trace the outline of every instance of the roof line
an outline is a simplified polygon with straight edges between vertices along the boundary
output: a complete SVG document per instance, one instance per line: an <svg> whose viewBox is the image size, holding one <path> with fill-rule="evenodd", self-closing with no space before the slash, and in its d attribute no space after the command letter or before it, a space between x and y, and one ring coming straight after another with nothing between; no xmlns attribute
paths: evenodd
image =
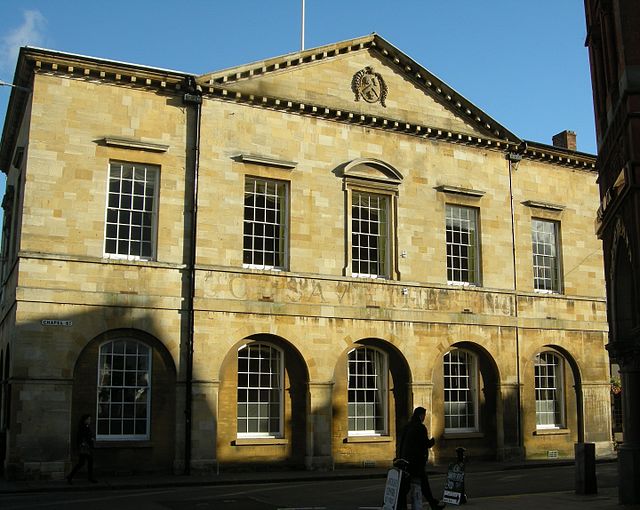
<svg viewBox="0 0 640 510"><path fill-rule="evenodd" d="M442 80L416 61L374 32L367 36L335 43L285 55L199 75L198 79L203 86L217 84L222 86L226 83L247 79L303 64L348 53L355 50L368 49L375 51L393 67L403 74L420 88L440 102L446 105L468 122L475 125L483 131L495 137L510 139L521 144L522 139L516 135Z"/></svg>
<svg viewBox="0 0 640 510"><path fill-rule="evenodd" d="M298 101L245 93L218 87L204 87L203 95L211 99L238 103L260 108L286 112L292 114L316 117L347 124L356 124L386 131L396 132L428 139L438 139L451 143L478 146L504 152L521 151L524 146L521 142L471 134L383 117L375 115L369 115L358 112L312 104ZM589 155L567 151L558 156L558 152L551 150L542 151L538 154L525 149L522 154L526 159L537 160L592 171L595 167L595 158ZM547 145L546 149L556 149ZM542 143L539 148L545 148Z"/></svg>
<svg viewBox="0 0 640 510"><path fill-rule="evenodd" d="M268 66L275 62L280 62L308 56L321 51L326 51L338 47L343 47L364 44L368 42L372 42L378 36L375 32L367 35L327 44L302 50L293 51L288 53L255 61L208 72L199 75L198 79L214 75L218 76L234 74L240 69L252 67L263 67Z"/></svg>
<svg viewBox="0 0 640 510"><path fill-rule="evenodd" d="M98 64L109 65L116 65L147 71L173 74L183 76L196 76L192 73L162 68L122 61L97 57L51 49L32 46L24 46L23 48L27 53L36 54L48 55L94 62Z"/></svg>
<svg viewBox="0 0 640 510"><path fill-rule="evenodd" d="M530 147L534 147L538 148L542 150L551 151L559 153L563 153L569 155L575 155L587 158L597 158L597 155L590 153L579 151L544 143L535 141L525 140L525 143Z"/></svg>

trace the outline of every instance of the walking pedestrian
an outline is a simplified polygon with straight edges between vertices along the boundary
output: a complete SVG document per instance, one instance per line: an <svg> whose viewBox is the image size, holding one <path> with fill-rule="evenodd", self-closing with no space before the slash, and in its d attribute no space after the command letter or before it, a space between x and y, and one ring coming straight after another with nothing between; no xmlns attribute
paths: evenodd
<svg viewBox="0 0 640 510"><path fill-rule="evenodd" d="M427 500L432 510L442 509L445 505L433 496L430 486L426 469L428 458L429 450L435 443L434 438L429 438L428 430L424 423L427 410L423 407L416 407L412 416L402 433L397 456L408 461L409 483L405 483L400 491L397 508L401 510L406 509L406 497L412 484L419 483L423 497Z"/></svg>
<svg viewBox="0 0 640 510"><path fill-rule="evenodd" d="M91 415L84 414L79 423L76 438L76 444L79 457L78 461L66 478L68 483L72 485L72 480L74 476L86 463L87 467L88 480L93 483L98 482L93 476L93 450L95 437L91 425Z"/></svg>

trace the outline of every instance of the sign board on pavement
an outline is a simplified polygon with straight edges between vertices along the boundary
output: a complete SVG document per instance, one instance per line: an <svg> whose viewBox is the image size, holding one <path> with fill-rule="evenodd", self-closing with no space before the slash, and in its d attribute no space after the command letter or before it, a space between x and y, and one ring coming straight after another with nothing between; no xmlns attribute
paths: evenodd
<svg viewBox="0 0 640 510"><path fill-rule="evenodd" d="M402 476L400 469L394 468L389 470L386 481L384 496L384 500L382 510L395 510L397 503L400 487Z"/></svg>
<svg viewBox="0 0 640 510"><path fill-rule="evenodd" d="M443 502L458 505L466 502L464 483L465 471L465 467L463 462L457 462L449 465L447 476L444 489Z"/></svg>

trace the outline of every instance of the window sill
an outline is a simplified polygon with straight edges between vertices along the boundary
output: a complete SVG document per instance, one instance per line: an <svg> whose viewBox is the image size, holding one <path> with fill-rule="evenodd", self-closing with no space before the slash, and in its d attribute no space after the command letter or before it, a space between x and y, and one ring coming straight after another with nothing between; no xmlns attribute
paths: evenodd
<svg viewBox="0 0 640 510"><path fill-rule="evenodd" d="M97 440L94 445L95 449L122 448L151 448L155 445L149 440L117 440L113 441L103 440Z"/></svg>
<svg viewBox="0 0 640 510"><path fill-rule="evenodd" d="M124 262L127 263L131 262L144 263L154 262L156 257L131 256L124 255L120 255L113 253L103 253L103 259L106 259L110 261Z"/></svg>
<svg viewBox="0 0 640 510"><path fill-rule="evenodd" d="M371 280L373 281L378 280L387 280L391 279L387 276L383 275L361 274L356 273L352 273L350 277L359 280L366 280L364 281Z"/></svg>
<svg viewBox="0 0 640 510"><path fill-rule="evenodd" d="M389 436L349 436L344 439L344 443L382 443L391 442L392 438Z"/></svg>
<svg viewBox="0 0 640 510"><path fill-rule="evenodd" d="M287 270L283 267L269 266L263 266L247 264L243 264L243 269L251 270L253 272L264 273L262 272L271 273L280 273Z"/></svg>
<svg viewBox="0 0 640 510"><path fill-rule="evenodd" d="M560 291L554 290L534 289L534 293L538 294L547 295L562 295L562 292Z"/></svg>
<svg viewBox="0 0 640 510"><path fill-rule="evenodd" d="M477 439L485 437L484 433L480 432L445 432L443 436L444 440L453 439Z"/></svg>
<svg viewBox="0 0 640 510"><path fill-rule="evenodd" d="M274 445L278 446L283 445L288 445L289 441L285 438L259 437L254 438L238 438L230 443L234 446L247 446L270 445Z"/></svg>
<svg viewBox="0 0 640 510"><path fill-rule="evenodd" d="M453 287L468 288L477 288L482 287L480 283L463 282L448 280L446 284Z"/></svg>
<svg viewBox="0 0 640 510"><path fill-rule="evenodd" d="M551 429L537 429L534 431L534 435L539 436L562 435L567 435L571 433L570 429L562 428L555 428Z"/></svg>

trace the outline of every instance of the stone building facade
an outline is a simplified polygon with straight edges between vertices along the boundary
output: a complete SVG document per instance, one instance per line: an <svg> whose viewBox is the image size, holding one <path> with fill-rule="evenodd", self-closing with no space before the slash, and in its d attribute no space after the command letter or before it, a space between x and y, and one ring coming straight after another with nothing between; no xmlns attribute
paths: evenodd
<svg viewBox="0 0 640 510"><path fill-rule="evenodd" d="M609 319L611 334L607 348L615 368L619 368L622 392L618 398L621 407L623 440L618 452L619 470L619 501L624 504L640 504L640 409L634 405L640 393L640 310L638 306L640 279L637 269L640 252L640 194L638 190L640 171L640 119L637 114L640 107L640 34L638 30L640 19L640 5L636 2L616 0L585 0L587 31L586 45L589 49L598 149L598 167L601 202L598 212L597 232L604 246Z"/></svg>
<svg viewBox="0 0 640 510"><path fill-rule="evenodd" d="M2 451L5 476L61 476L74 455L72 440L78 417L90 412L96 420L98 466L104 470L183 470L305 466L309 469L389 464L394 455L397 434L415 405L426 406L436 462L453 457L455 447L464 446L474 458L571 457L575 442L594 442L600 455L611 450L606 304L601 246L593 231L598 198L593 156L562 146L525 142L377 34L201 76L33 48L21 49L0 150L0 167L6 174L0 343L2 360Z"/></svg>

